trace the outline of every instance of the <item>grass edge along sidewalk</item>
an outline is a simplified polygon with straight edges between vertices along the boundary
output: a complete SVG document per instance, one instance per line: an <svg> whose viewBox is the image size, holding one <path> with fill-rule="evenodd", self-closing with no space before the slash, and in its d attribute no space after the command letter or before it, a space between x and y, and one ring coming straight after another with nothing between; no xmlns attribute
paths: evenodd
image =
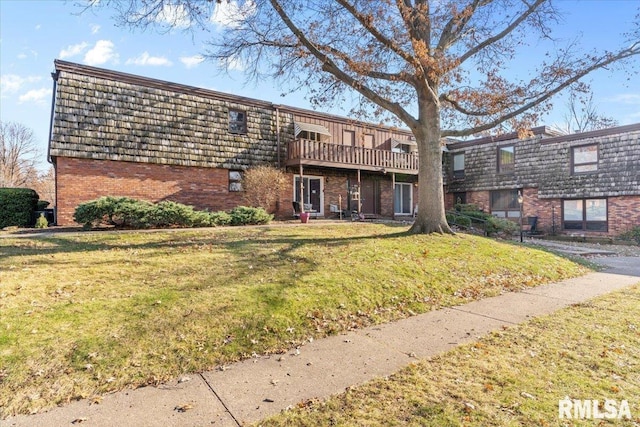
<svg viewBox="0 0 640 427"><path fill-rule="evenodd" d="M325 401L306 401L289 410L256 424L265 426L295 425L302 426L357 425L384 426L394 425L437 426L522 426L595 425L638 426L640 422L640 282L634 286L583 302L513 327L506 327L440 355L414 363L392 375L354 387Z"/></svg>

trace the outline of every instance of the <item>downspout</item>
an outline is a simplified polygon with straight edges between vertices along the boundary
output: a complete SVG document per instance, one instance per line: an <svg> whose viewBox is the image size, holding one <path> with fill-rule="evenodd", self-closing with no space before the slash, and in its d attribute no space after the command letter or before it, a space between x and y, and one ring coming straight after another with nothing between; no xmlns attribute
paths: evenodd
<svg viewBox="0 0 640 427"><path fill-rule="evenodd" d="M57 82L59 75L59 71L57 70L51 74L53 81L53 91L52 98L50 119L49 134L47 154L47 159L48 163L53 164L50 154L52 134L54 114L56 97L57 87Z"/></svg>
<svg viewBox="0 0 640 427"><path fill-rule="evenodd" d="M277 106L274 106L276 115L276 131L277 153L277 167L280 168L281 166L281 149L280 128L280 121L279 106L275 105Z"/></svg>
<svg viewBox="0 0 640 427"><path fill-rule="evenodd" d="M51 108L50 121L48 142L47 155L47 159L48 163L54 167L54 190L55 198L54 215L54 219L53 224L58 226L57 219L57 213L58 205L57 201L58 197L57 172L57 165L53 161L50 154L51 148L51 144L53 129L53 125L55 106L57 90L57 83L59 76L59 69L54 72L50 74L53 80L53 88Z"/></svg>

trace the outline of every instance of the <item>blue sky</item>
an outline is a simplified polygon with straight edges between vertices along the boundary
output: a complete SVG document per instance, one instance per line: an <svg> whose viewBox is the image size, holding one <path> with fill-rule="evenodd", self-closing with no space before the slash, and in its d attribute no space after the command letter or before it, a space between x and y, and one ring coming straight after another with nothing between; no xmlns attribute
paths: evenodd
<svg viewBox="0 0 640 427"><path fill-rule="evenodd" d="M304 108L310 108L302 92L280 97L281 91L273 82L263 82L259 86L245 85L241 70L233 71L230 76L218 73L212 63L200 61L199 54L204 51L204 38L180 32L160 34L152 30L143 31L117 27L110 10L89 11L79 15L75 1L0 0L0 120L5 121L17 121L32 129L42 153L42 162L44 166L51 109L53 60L60 59L210 89L241 95ZM628 27L640 8L640 0L559 0L557 5L568 12L567 20L561 23L556 34L568 40L581 35L586 46L600 47L607 46L615 47L620 43L619 32ZM621 125L640 122L640 80L637 75L630 77L623 69L596 72L589 80L593 87L595 103L600 113L617 119ZM557 107L541 124L561 123L565 110L564 101L560 98L553 104ZM522 64L542 53L533 48L522 55ZM328 112L344 115L347 111L333 110Z"/></svg>

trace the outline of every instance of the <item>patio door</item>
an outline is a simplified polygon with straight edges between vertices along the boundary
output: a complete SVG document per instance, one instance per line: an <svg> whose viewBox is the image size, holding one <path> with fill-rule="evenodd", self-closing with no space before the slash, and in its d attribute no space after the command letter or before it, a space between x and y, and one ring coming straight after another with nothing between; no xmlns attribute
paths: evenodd
<svg viewBox="0 0 640 427"><path fill-rule="evenodd" d="M320 215L324 215L323 188L323 177L303 176L303 199L302 203L306 205L310 204L312 210L316 212ZM300 201L300 177L296 176L294 179L294 190L293 201Z"/></svg>

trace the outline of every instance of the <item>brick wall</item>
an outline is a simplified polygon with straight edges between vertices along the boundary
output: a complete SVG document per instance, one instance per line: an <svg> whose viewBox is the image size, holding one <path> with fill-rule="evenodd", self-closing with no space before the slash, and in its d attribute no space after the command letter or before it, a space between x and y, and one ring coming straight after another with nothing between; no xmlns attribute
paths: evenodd
<svg viewBox="0 0 640 427"><path fill-rule="evenodd" d="M538 198L538 188L524 188L523 193L523 221L526 226L526 218L530 216L538 216L537 226L538 230L551 235L554 231L558 234L593 237L611 237L616 236L636 226L640 226L640 196L630 196L608 197L608 232L602 232L575 230L562 230L562 200L557 198L549 199ZM467 203L477 205L486 212L490 212L490 191L485 191L466 192ZM450 210L453 206L453 193L446 193L446 208Z"/></svg>
<svg viewBox="0 0 640 427"><path fill-rule="evenodd" d="M175 166L140 163L58 157L56 161L57 201L57 224L62 225L73 225L73 214L78 204L104 196L125 196L154 202L169 200L193 206L198 209L227 210L242 204L242 193L228 192L228 170L223 169Z"/></svg>

